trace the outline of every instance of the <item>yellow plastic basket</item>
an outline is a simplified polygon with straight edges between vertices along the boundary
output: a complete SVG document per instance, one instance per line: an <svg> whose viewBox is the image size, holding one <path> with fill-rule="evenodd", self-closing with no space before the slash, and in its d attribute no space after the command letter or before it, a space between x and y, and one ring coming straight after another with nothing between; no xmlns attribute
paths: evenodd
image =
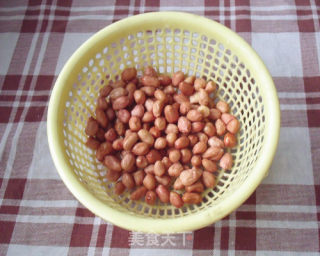
<svg viewBox="0 0 320 256"><path fill-rule="evenodd" d="M160 12L143 14L127 18L102 29L82 45L67 62L60 74L53 89L49 105L47 126L50 151L58 172L68 188L79 201L95 214L116 225L126 229L145 232L165 233L195 230L220 220L238 207L250 196L267 174L276 150L280 126L280 115L278 99L273 82L264 64L252 48L241 38L229 29L218 23L200 16L177 12ZM98 91L107 80L116 78L125 67L134 66L141 71L145 65L152 65L160 72L169 74L180 69L188 74L213 80L219 85L217 96L231 104L231 111L241 121L241 128L238 138L238 146L231 151L234 158L234 166L231 171L221 171L218 178L218 186L214 189L208 189L203 193L204 201L198 205L185 205L181 210L169 205L160 204L151 206L142 201L134 202L129 200L129 192L117 197L113 192L113 184L108 182L104 176L106 172L105 167L96 161L94 152L85 146L86 137L84 130L88 116L94 114Z"/></svg>

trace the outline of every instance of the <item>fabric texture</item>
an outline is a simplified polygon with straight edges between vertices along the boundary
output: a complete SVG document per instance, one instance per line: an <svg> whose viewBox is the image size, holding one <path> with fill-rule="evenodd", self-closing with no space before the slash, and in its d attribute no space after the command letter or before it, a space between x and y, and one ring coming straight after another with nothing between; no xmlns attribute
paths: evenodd
<svg viewBox="0 0 320 256"><path fill-rule="evenodd" d="M320 255L320 46L320 2L316 0L273 0L269 1L249 0L203 1L141 0L78 1L34 0L27 1L16 0L12 1L0 1L0 255L176 255ZM193 232L171 235L150 235L132 232L119 228L95 216L78 202L65 187L57 173L49 152L46 131L46 117L49 98L55 81L65 62L82 43L98 30L120 19L145 12L174 10L194 13L220 22L238 33L258 52L273 76L281 106L281 128L279 146L268 176L249 199L242 206L219 222Z"/></svg>

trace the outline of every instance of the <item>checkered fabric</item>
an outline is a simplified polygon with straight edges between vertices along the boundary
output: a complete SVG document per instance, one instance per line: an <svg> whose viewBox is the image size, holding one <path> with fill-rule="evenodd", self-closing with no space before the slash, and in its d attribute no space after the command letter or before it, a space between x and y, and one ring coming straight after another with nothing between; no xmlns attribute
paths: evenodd
<svg viewBox="0 0 320 256"><path fill-rule="evenodd" d="M176 255L320 255L320 67L320 0L240 0L213 1L145 0L91 0L58 1L54 0L0 1L0 255ZM171 235L148 235L126 231L102 220L85 209L69 192L57 174L49 152L46 133L46 115L50 93L61 68L72 53L87 39L98 30L120 19L143 12L172 10L190 12L218 21L240 34L261 56L273 76L280 100L282 119L279 146L268 176L249 199L233 213L215 224L193 232Z"/></svg>

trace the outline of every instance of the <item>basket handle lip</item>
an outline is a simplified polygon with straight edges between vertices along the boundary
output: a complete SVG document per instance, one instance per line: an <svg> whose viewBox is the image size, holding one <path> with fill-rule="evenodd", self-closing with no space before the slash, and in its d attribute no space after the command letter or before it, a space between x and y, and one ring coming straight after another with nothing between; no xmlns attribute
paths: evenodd
<svg viewBox="0 0 320 256"><path fill-rule="evenodd" d="M155 12L137 15L118 21L99 31L85 42L70 58L62 70L56 82L51 94L48 110L47 132L50 151L55 165L62 180L74 196L85 206L95 214L125 229L159 233L167 233L187 231L197 229L208 225L223 218L242 204L254 191L260 183L270 166L277 147L280 129L280 109L276 91L272 79L263 62L253 49L238 35L224 26L212 20L194 14L178 12ZM74 173L70 169L66 156L59 150L64 147L62 140L57 139L62 135L58 131L58 124L59 118L58 104L54 103L60 98L63 93L63 82L67 80L67 73L81 57L82 53L86 51L88 46L93 45L95 41L104 36L104 34L116 29L118 25L124 25L129 21L136 22L148 16L168 18L167 15L174 17L187 19L194 18L208 22L212 25L229 33L234 37L241 41L242 50L248 51L250 54L254 54L256 64L265 71L263 78L264 82L270 85L268 94L266 96L266 104L269 104L270 118L269 127L266 127L265 138L266 143L262 146L261 153L262 159L255 167L250 175L237 190L235 193L226 200L211 208L192 215L171 219L160 219L156 221L151 218L147 218L140 216L129 215L106 205L92 194L85 186L84 188ZM214 211L217 215L212 215Z"/></svg>

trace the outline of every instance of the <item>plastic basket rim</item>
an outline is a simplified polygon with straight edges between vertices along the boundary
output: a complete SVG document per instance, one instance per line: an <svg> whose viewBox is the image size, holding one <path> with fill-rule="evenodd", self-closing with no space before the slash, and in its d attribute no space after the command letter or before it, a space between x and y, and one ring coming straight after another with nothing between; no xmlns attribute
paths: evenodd
<svg viewBox="0 0 320 256"><path fill-rule="evenodd" d="M96 33L78 48L69 59L61 71L54 85L49 102L47 118L47 133L50 152L56 168L62 180L73 195L86 207L96 215L107 221L125 229L135 231L155 233L173 233L194 230L207 226L223 218L239 207L255 190L267 174L275 154L278 142L280 129L280 109L276 89L269 72L260 58L247 42L234 32L228 28L217 22L198 15L181 12L152 12L137 15L126 18L107 26ZM175 218L165 219L158 219L141 216L137 216L119 211L107 205L97 198L86 188L82 184L74 173L67 160L62 150L64 147L63 142L59 138L59 129L61 129L58 124L59 104L59 99L63 93L63 86L67 76L71 72L73 67L86 51L88 47L92 47L101 36L109 33L115 29L126 28L129 21L132 24L153 19L168 19L173 17L183 19L192 19L202 25L218 30L237 42L242 51L246 51L255 62L256 67L261 69L261 75L264 82L268 88L267 100L265 102L269 107L265 109L269 112L270 119L266 125L264 134L265 138L260 155L255 164L251 173L243 183L236 189L236 193L234 193L218 204L189 215Z"/></svg>

